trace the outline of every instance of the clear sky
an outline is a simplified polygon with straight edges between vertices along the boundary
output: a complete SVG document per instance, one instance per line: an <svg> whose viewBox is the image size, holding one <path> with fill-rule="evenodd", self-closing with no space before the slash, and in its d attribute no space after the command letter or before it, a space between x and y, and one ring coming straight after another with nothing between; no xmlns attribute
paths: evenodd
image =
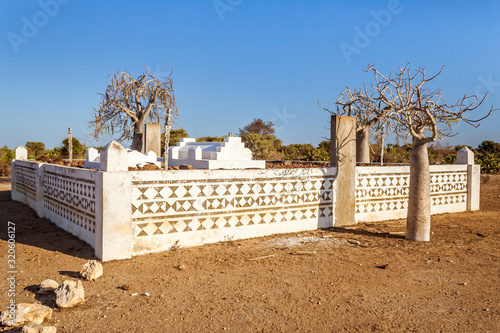
<svg viewBox="0 0 500 333"><path fill-rule="evenodd" d="M28 141L44 141L49 149L61 143L71 125L74 137L90 145L103 145L111 138L96 143L87 136L91 131L87 124L109 81L109 75L123 68L136 76L149 66L157 75L167 75L173 69L174 86L180 117L176 122L193 137L226 135L258 118L276 123L277 136L286 143L318 143L328 136L329 115L317 106L317 100L331 108L339 93L348 85L353 88L372 81L372 75L362 71L370 62L387 74L409 62L411 67L425 66L428 73L435 73L444 65L444 71L434 84L442 89L445 102L454 103L465 94L492 92L477 114L484 114L491 106L500 107L500 1L305 1L235 0L161 1L96 1L54 0L28 1L0 0L0 144L13 148ZM500 141L500 110L476 129L465 124L456 125L457 136L447 141L451 144L467 144L475 147L483 140Z"/></svg>

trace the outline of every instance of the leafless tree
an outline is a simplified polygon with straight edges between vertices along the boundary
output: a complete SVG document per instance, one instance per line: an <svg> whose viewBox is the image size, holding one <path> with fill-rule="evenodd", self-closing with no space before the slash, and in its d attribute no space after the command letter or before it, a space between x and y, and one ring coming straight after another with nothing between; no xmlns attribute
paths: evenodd
<svg viewBox="0 0 500 333"><path fill-rule="evenodd" d="M345 90L338 96L336 104L337 108L336 112L323 107L318 103L321 108L333 114L349 116L355 117L357 122L356 131L356 162L366 163L370 163L370 130L377 124L384 121L391 110L387 105L383 103L379 96L377 96L378 90L367 90L366 85L361 89L354 89L353 91L347 86Z"/></svg>
<svg viewBox="0 0 500 333"><path fill-rule="evenodd" d="M494 110L492 106L483 117L472 119L467 116L468 112L475 110L482 104L487 95L480 99L474 95L470 96L466 95L454 104L447 104L443 102L440 89L428 89L423 86L440 75L444 67L432 77L427 77L424 68L420 67L411 73L407 65L399 70L394 76L386 76L382 74L373 66L369 65L367 70L373 72L376 83L372 85L372 89L376 90L381 102L393 110L388 116L395 134L400 138L405 139L412 138L413 146L410 156L410 178L409 199L407 217L407 229L406 238L411 240L426 241L430 240L430 185L429 162L427 147L428 143L453 136L452 125L462 121L475 127L479 126L479 122L488 117Z"/></svg>
<svg viewBox="0 0 500 333"><path fill-rule="evenodd" d="M128 73L119 71L110 76L111 82L106 89L98 109L94 109L94 119L89 123L94 129L91 135L97 139L101 138L104 132L111 134L120 133L119 141L132 140L132 149L143 152L143 140L144 124L152 122L161 124L166 122L168 109L173 115L177 115L173 86L172 73L164 80L159 79L146 69L136 80Z"/></svg>

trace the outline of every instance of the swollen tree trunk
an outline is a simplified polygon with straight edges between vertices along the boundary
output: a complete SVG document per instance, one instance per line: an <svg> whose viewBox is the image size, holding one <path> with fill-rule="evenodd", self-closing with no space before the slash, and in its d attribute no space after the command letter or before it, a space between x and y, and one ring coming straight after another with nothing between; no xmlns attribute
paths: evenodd
<svg viewBox="0 0 500 333"><path fill-rule="evenodd" d="M410 174L409 195L407 217L407 224L406 239L418 241L430 241L430 180L429 163L427 145L427 139L418 139L414 137L412 151L410 155Z"/></svg>
<svg viewBox="0 0 500 333"><path fill-rule="evenodd" d="M145 121L141 120L135 124L134 129L134 133L131 148L133 150L140 151L138 152L144 153L143 135L144 131L144 122Z"/></svg>
<svg viewBox="0 0 500 333"><path fill-rule="evenodd" d="M356 130L356 162L361 163L370 163L370 152L369 139L370 127L362 127Z"/></svg>

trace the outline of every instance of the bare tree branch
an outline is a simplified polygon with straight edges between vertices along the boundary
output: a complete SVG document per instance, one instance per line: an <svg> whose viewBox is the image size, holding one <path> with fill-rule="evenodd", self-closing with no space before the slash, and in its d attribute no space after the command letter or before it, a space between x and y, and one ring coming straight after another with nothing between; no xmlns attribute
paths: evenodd
<svg viewBox="0 0 500 333"><path fill-rule="evenodd" d="M157 123L165 123L167 116L167 110L171 109L171 113L173 116L177 115L173 86L172 73L164 80L159 79L146 69L136 80L128 73L119 71L110 76L111 82L106 89L105 94L100 94L102 98L98 109L94 109L93 120L88 123L95 130L90 134L93 138L100 139L104 133L114 134L121 133L119 141L134 139L132 149L142 150L142 136L144 124L152 122Z"/></svg>

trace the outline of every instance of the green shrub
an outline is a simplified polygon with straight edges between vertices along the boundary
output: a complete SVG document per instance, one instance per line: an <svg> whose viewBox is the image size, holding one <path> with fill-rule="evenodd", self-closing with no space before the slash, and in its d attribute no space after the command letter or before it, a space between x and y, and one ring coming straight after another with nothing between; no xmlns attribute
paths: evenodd
<svg viewBox="0 0 500 333"><path fill-rule="evenodd" d="M10 176L11 166L10 168L11 160L15 158L15 154L14 150L10 149L6 146L2 147L4 148L0 148L0 176Z"/></svg>
<svg viewBox="0 0 500 333"><path fill-rule="evenodd" d="M489 154L479 154L475 156L475 161L476 163L481 165L481 172L483 173L487 173L492 174L500 172L500 156L495 153L491 153Z"/></svg>

